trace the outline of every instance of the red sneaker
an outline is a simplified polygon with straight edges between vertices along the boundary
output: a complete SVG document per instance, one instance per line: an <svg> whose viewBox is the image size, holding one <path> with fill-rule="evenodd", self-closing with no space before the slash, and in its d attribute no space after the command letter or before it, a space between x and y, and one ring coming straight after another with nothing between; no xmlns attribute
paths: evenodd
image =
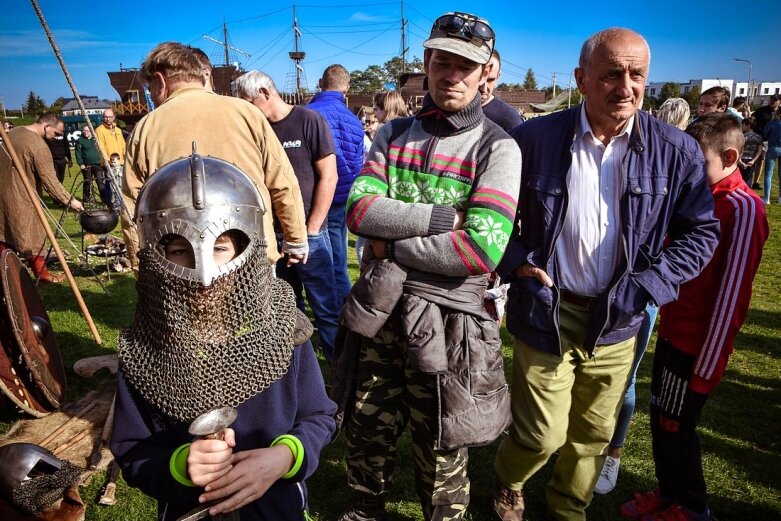
<svg viewBox="0 0 781 521"><path fill-rule="evenodd" d="M706 509L704 513L698 514L678 504L672 504L669 508L653 513L646 514L639 519L642 521L711 521L712 519L709 509Z"/></svg>
<svg viewBox="0 0 781 521"><path fill-rule="evenodd" d="M666 509L670 506L670 502L664 499L661 495L658 489L642 495L636 492L634 499L622 504L619 508L619 514L626 519L639 520L643 516L661 511Z"/></svg>

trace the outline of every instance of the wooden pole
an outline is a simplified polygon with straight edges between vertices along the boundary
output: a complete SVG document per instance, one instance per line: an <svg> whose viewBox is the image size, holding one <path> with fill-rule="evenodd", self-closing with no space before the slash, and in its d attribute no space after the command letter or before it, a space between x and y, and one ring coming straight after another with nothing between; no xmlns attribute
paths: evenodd
<svg viewBox="0 0 781 521"><path fill-rule="evenodd" d="M5 148L11 158L14 166L19 174L28 195L50 242L54 249L57 257L68 280L69 284L83 314L93 336L98 344L102 344L102 340L83 299L57 240L53 233L46 217L38 201L38 197L36 191L30 184L25 171L20 161L5 129L0 124L0 136L2 137Z"/></svg>
<svg viewBox="0 0 781 521"><path fill-rule="evenodd" d="M110 165L110 159L99 140L97 138L97 134L87 114L86 109L74 83L73 82L63 58L45 19L37 0L31 0L32 5L38 17L44 31L64 74L66 80L80 108L81 112L85 119L85 123L90 129L95 141L96 147L107 169ZM132 216L123 199L120 195L119 199L121 207L128 214L130 225L135 226ZM107 180L112 187L117 188L112 176L109 175Z"/></svg>

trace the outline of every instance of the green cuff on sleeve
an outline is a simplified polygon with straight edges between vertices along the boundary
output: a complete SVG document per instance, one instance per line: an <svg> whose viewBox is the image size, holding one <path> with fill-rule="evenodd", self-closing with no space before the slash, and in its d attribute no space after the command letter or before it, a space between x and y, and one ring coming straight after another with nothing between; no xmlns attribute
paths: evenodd
<svg viewBox="0 0 781 521"><path fill-rule="evenodd" d="M189 453L190 444L188 443L177 448L172 455L169 461L169 469L172 476L178 483L188 487L195 487L196 485L188 478L187 467L187 460Z"/></svg>
<svg viewBox="0 0 781 521"><path fill-rule="evenodd" d="M288 472L281 477L284 479L289 479L296 475L302 466L304 458L304 447L300 440L296 437L290 434L286 434L280 436L273 440L270 446L283 445L287 446L292 452L294 459L294 464Z"/></svg>

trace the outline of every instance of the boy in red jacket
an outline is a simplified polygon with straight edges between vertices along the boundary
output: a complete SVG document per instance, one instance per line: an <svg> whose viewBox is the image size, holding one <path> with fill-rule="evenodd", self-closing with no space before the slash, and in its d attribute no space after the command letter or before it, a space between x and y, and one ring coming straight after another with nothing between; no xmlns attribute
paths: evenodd
<svg viewBox="0 0 781 521"><path fill-rule="evenodd" d="M663 306L653 366L651 389L651 424L654 458L659 488L622 505L620 511L622 517L646 521L709 520L713 517L707 505L699 439L696 429L705 401L723 376L737 334L748 312L753 279L760 263L764 244L770 232L763 201L746 185L737 166L744 143L740 125L734 118L721 114L710 114L699 118L685 130L699 142L705 156L708 180L715 202L715 213L721 225L720 241L711 260L698 277L681 286L678 300Z"/></svg>

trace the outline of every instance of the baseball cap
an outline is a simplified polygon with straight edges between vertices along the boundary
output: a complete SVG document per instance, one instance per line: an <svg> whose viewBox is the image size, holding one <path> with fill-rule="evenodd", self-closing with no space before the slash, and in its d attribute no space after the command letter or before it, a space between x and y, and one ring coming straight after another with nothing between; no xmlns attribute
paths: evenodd
<svg viewBox="0 0 781 521"><path fill-rule="evenodd" d="M441 50L453 53L483 65L488 63L493 52L495 41L495 34L488 21L467 13L451 12L441 16L434 22L428 39L423 42L424 48Z"/></svg>

